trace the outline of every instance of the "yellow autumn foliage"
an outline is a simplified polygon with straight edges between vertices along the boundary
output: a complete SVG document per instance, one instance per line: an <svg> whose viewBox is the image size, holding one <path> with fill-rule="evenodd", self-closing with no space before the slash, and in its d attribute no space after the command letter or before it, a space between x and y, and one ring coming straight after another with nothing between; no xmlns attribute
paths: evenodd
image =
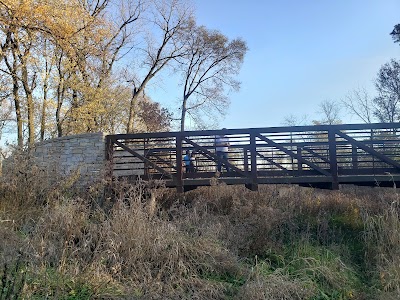
<svg viewBox="0 0 400 300"><path fill-rule="evenodd" d="M71 45L78 43L81 40L88 40L93 39L92 42L94 44L102 40L105 36L109 35L109 28L102 18L94 18L88 9L84 7L80 1L68 0L4 0L0 6L0 20L5 26L17 28L24 28L28 30L42 32L52 39L59 45L65 48L64 50L71 50Z"/></svg>

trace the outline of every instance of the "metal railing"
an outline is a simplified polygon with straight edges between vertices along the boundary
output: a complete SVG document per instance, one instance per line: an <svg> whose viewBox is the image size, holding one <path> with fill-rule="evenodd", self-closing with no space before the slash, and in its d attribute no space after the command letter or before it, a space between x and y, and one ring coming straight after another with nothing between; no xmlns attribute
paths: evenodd
<svg viewBox="0 0 400 300"><path fill-rule="evenodd" d="M186 185L207 185L207 179L214 178L218 162L230 170L219 175L220 179L230 184L244 183L253 189L257 189L257 184L270 182L283 183L306 183L320 182L329 183L331 188L337 189L340 183L357 182L361 179L373 182L379 176L400 174L400 138L399 133L400 123L380 123L376 124L353 124L236 129L197 131L148 133L111 135L107 136L107 157L113 164L113 175L117 177L126 176L165 179L170 186L176 186L179 191ZM218 158L215 149L215 138L219 135L225 135L230 143L228 160ZM187 174L182 166L183 156L187 150L195 153L196 172Z"/></svg>

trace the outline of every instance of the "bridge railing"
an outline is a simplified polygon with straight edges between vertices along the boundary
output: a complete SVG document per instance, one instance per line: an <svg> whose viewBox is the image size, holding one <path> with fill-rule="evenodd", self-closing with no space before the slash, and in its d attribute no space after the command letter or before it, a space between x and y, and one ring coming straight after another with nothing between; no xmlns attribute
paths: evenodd
<svg viewBox="0 0 400 300"><path fill-rule="evenodd" d="M333 188L337 188L340 180L340 176L349 176L377 174L388 172L400 172L400 140L399 133L400 123L379 123L377 124L356 124L280 127L194 131L127 134L111 135L107 137L107 158L112 161L114 176L141 176L145 178L163 178L179 188L186 184L185 180L196 180L207 179L214 176L218 162L230 170L222 175L228 178L241 178L243 182L256 187L261 178L276 177L323 177L331 183ZM228 160L217 158L215 148L215 138L219 135L225 135L230 143ZM183 167L183 157L186 151L194 152L196 159L196 173L186 173Z"/></svg>

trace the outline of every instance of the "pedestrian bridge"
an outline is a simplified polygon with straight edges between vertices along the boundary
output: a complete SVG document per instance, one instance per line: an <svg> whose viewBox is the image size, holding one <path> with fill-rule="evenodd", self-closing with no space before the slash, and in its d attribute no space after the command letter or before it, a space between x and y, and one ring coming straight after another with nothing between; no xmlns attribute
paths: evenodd
<svg viewBox="0 0 400 300"><path fill-rule="evenodd" d="M217 180L229 184L242 184L255 191L259 184L294 184L313 187L338 189L340 184L349 184L373 186L391 186L400 183L400 123L376 123L374 124L352 124L235 129L176 132L167 132L111 135L106 137L106 156L112 166L113 177L133 180L140 176L144 180L160 179L165 181L166 186L175 187L180 192L199 186L209 185ZM230 139L229 156L227 160L217 157L214 143L216 135L225 135ZM182 166L183 156L187 150L195 151L196 171L187 174ZM229 168L229 172L216 173L217 163Z"/></svg>

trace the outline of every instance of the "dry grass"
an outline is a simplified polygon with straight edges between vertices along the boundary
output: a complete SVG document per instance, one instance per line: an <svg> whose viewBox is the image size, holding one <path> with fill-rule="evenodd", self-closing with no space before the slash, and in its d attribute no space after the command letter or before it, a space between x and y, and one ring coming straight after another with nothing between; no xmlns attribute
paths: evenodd
<svg viewBox="0 0 400 300"><path fill-rule="evenodd" d="M73 179L65 179L62 184L54 185L26 161L21 160L14 170L1 178L0 187L0 262L10 265L16 262L15 249L19 250L27 265L26 278L22 292L25 298L40 299L309 299L395 299L400 296L400 221L397 189L347 188L340 192L324 191L293 186L262 186L259 192L251 192L240 186L232 187L222 185L200 188L182 195L156 185L149 186L142 182L135 185L124 183L114 184L113 193L103 193L103 182L83 192L73 188Z"/></svg>
<svg viewBox="0 0 400 300"><path fill-rule="evenodd" d="M385 292L393 292L400 296L400 208L398 199L396 199L386 207L382 214L376 215L365 215L365 222L366 227L365 234L365 239L368 244L368 248L369 254L376 264L377 272L374 276L379 276L379 280Z"/></svg>
<svg viewBox="0 0 400 300"><path fill-rule="evenodd" d="M293 300L304 299L308 299L315 295L315 287L313 287L312 282L303 281L299 279L292 279L288 275L276 273L267 275L263 274L259 274L256 272L246 283L241 289L236 299L252 299L256 300L271 299Z"/></svg>

